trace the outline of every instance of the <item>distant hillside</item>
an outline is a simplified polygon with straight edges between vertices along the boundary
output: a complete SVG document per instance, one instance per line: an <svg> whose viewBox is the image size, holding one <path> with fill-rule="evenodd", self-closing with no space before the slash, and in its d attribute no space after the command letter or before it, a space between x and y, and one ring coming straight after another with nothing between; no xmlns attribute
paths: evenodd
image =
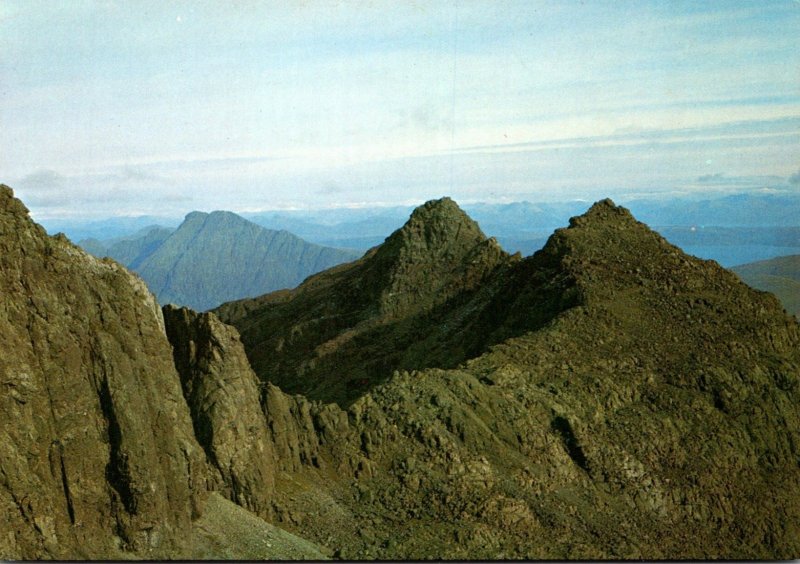
<svg viewBox="0 0 800 564"><path fill-rule="evenodd" d="M288 232L268 230L230 212L217 211L212 213L191 212L176 230L154 227L139 233L139 237L129 237L105 242L90 240L80 241L86 250L100 256L109 256L128 266L143 278L162 304L171 303L188 306L198 310L206 310L223 302L296 286L308 276L332 266L358 258L361 253L312 244Z"/></svg>
<svg viewBox="0 0 800 564"><path fill-rule="evenodd" d="M174 229L181 222L181 218L163 217L144 215L142 216L117 216L100 219L60 218L42 219L41 224L51 236L61 231L73 241L80 241L92 239L104 242L126 238L131 238L133 234L146 231L157 225Z"/></svg>
<svg viewBox="0 0 800 564"><path fill-rule="evenodd" d="M788 312L800 317L800 255L793 255L741 265L732 269L749 285L755 288L775 294L779 299Z"/></svg>
<svg viewBox="0 0 800 564"><path fill-rule="evenodd" d="M100 240L93 238L81 240L77 243L88 252L99 257L107 256L135 270L137 266L161 245L175 229L156 225L151 225L129 235L107 240Z"/></svg>
<svg viewBox="0 0 800 564"><path fill-rule="evenodd" d="M800 209L800 194L784 192L782 193L741 193L718 197L710 195L701 199L678 198L660 199L642 199L630 201L626 204L639 219L649 224L659 226L674 225L698 225L730 227L736 226L765 227L797 226Z"/></svg>

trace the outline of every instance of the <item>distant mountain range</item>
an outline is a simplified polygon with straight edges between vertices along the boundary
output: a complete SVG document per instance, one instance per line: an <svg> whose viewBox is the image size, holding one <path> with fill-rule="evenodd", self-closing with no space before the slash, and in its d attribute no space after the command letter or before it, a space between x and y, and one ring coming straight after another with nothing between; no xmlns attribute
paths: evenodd
<svg viewBox="0 0 800 564"><path fill-rule="evenodd" d="M791 192L771 193L765 192L722 196L710 193L693 197L636 199L625 202L633 213L665 236L670 242L699 257L716 260L726 267L800 252L800 195ZM414 207L402 206L269 211L241 213L243 217L267 229L288 231L310 242L320 245L364 251L382 243L387 236L404 224ZM569 218L585 210L588 202L576 201L558 202L471 203L462 206L489 236L494 236L506 251L528 256L541 248L552 231L565 224ZM63 232L74 241L128 239L136 232L148 231L154 224L171 228L181 223L179 218L142 216L87 220L50 219L41 221L50 234Z"/></svg>
<svg viewBox="0 0 800 564"><path fill-rule="evenodd" d="M746 283L755 288L775 294L779 299L788 312L800 318L800 254L746 264L732 268Z"/></svg>
<svg viewBox="0 0 800 564"><path fill-rule="evenodd" d="M157 225L151 225L128 235L106 240L100 240L93 238L81 240L79 244L88 252L99 257L107 256L116 260L134 270L168 238L176 229Z"/></svg>
<svg viewBox="0 0 800 564"><path fill-rule="evenodd" d="M211 213L191 212L177 229L150 226L130 236L103 241L89 239L78 242L84 249L99 257L110 256L140 275L162 304L171 303L188 306L201 311L229 301L297 285L310 275L340 263L356 259L361 254L357 251L337 249L310 243L286 231L268 230L233 213L217 211Z"/></svg>
<svg viewBox="0 0 800 564"><path fill-rule="evenodd" d="M365 251L380 244L408 219L412 206L286 211L247 214L249 220L231 213L190 214L178 229L154 223L157 217L119 218L71 225L65 221L48 223L51 230L61 226L68 235L110 233L114 236L84 238L79 244L97 256L110 256L142 275L161 300L207 310L225 301L256 296L272 290L297 286L305 277L328 266L352 260ZM628 206L672 243L700 258L712 259L727 267L800 253L800 195L769 193L700 198L633 200ZM529 256L542 248L551 232L585 209L585 201L553 202L472 203L463 207L487 235L494 236L505 251ZM782 280L780 288L772 287L781 295L792 295L791 283ZM250 245L271 250L251 253Z"/></svg>
<svg viewBox="0 0 800 564"><path fill-rule="evenodd" d="M759 193L697 198L637 199L626 203L633 213L662 234L672 243L701 258L716 260L725 267L800 252L800 195L788 193ZM403 225L412 210L411 205L385 208L281 211L246 215L254 222L272 229L286 229L315 243L366 250L381 243L391 233ZM566 224L569 218L584 211L588 203L581 201L553 202L522 202L507 203L468 203L462 207L480 226L487 235L494 236L506 251L529 256L542 247L553 230Z"/></svg>

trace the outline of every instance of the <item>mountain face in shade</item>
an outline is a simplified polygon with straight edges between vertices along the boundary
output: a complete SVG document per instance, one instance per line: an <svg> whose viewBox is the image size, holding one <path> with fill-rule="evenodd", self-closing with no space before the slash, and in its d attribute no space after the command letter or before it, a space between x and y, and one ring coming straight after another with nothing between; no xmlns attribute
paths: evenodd
<svg viewBox="0 0 800 564"><path fill-rule="evenodd" d="M740 265L732 268L747 284L760 290L773 293L781 302L787 311L800 318L800 255L791 255L762 261Z"/></svg>
<svg viewBox="0 0 800 564"><path fill-rule="evenodd" d="M114 243L104 253L119 260L142 277L162 304L171 303L188 306L196 310L204 310L230 300L295 286L311 274L357 257L358 253L311 244L285 231L271 231L258 226L230 212L191 212L176 230L166 233L164 229L149 230L141 238ZM88 248L97 252L96 244Z"/></svg>
<svg viewBox="0 0 800 564"><path fill-rule="evenodd" d="M365 388L388 377L394 369L430 366L452 366L464 360L479 347L472 346L472 340L457 342L441 317L474 294L482 292L481 287L491 276L516 260L505 253L493 239L487 239L476 224L449 198L429 202L413 212L407 223L359 260L311 277L296 289L223 305L215 311L221 318L239 329L253 367L257 374L290 392L302 393L314 399L344 403L362 393Z"/></svg>

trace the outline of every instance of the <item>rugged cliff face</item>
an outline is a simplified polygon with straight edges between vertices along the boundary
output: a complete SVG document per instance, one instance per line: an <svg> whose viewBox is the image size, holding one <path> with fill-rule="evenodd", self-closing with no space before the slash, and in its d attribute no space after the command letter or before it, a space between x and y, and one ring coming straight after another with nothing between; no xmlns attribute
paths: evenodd
<svg viewBox="0 0 800 564"><path fill-rule="evenodd" d="M5 351L0 356L0 534L0 554L4 558L107 558L129 551L141 556L160 557L177 553L206 494L204 453L196 442L165 332L161 312L142 281L113 262L94 259L61 237L51 238L28 218L27 211L7 186L0 186L0 331Z"/></svg>
<svg viewBox="0 0 800 564"><path fill-rule="evenodd" d="M213 313L196 313L189 309L168 305L163 308L167 334L173 346L173 353L198 440L205 451L210 465L210 487L234 502L267 519L275 518L275 508L280 514L282 492L276 491L275 482L279 476L288 477L307 471L331 470L342 476L353 476L364 458L355 444L358 435L349 423L347 414L335 405L309 401L303 396L286 394L274 385L260 382L250 367L236 329L220 322Z"/></svg>
<svg viewBox="0 0 800 564"><path fill-rule="evenodd" d="M259 384L247 361L236 330L219 322L212 313L199 314L187 309L168 305L163 308L167 334L172 345L175 364L180 375L183 392L190 409L196 437L205 451L211 467L215 489L232 501L263 517L269 517L274 485L276 456L260 404Z"/></svg>

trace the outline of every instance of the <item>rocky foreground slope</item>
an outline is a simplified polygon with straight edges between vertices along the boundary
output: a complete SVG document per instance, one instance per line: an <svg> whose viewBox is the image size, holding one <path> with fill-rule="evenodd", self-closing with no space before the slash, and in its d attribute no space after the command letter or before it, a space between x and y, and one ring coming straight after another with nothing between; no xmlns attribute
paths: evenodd
<svg viewBox="0 0 800 564"><path fill-rule="evenodd" d="M143 282L112 261L95 260L61 237L51 238L28 218L26 209L4 185L0 189L0 327L4 349L0 359L0 485L0 555L4 558L90 558L117 555L124 545L134 551L162 556L177 548L178 540L190 530L192 517L198 515L204 483L203 454L194 436L173 363L160 309Z"/></svg>
<svg viewBox="0 0 800 564"><path fill-rule="evenodd" d="M244 338L214 316L166 306L161 313L139 279L110 261L96 261L61 238L48 238L30 219L5 186L0 191L0 329L9 343L0 363L0 558L321 558L670 558L796 558L800 553L800 328L771 295L754 291L714 263L688 257L608 200L599 203L552 236L542 251L524 260L504 254L450 200L432 202L415 212L408 224L362 260L313 277L296 291L227 306L220 311L242 327ZM274 382L294 380L309 393L338 403L285 394ZM362 345L379 359L358 373L359 387L345 385L362 364ZM271 347L259 358L247 342L248 330ZM343 368L320 369L331 349ZM254 332L265 319L280 326ZM315 352L302 365L302 346Z"/></svg>
<svg viewBox="0 0 800 564"><path fill-rule="evenodd" d="M268 515L273 481L271 456L258 457L258 447L271 453L258 404L256 383L250 373L231 362L209 369L207 359L217 357L208 347L189 354L194 342L206 337L202 324L168 314L174 352L168 339L163 314L143 282L113 261L95 259L59 236L50 237L28 218L27 211L8 187L0 185L0 333L3 337L3 353L0 357L0 559L188 558L227 555L234 558L291 555L312 558L320 553L300 543L244 553L213 526L216 521L203 510L210 492L215 490L261 515ZM235 512L233 504L221 497L213 499L217 521ZM203 391L219 399L212 406L192 392ZM235 409L238 418L232 428L230 400L244 398ZM234 338L222 329L216 339ZM258 480L254 490L249 480Z"/></svg>

